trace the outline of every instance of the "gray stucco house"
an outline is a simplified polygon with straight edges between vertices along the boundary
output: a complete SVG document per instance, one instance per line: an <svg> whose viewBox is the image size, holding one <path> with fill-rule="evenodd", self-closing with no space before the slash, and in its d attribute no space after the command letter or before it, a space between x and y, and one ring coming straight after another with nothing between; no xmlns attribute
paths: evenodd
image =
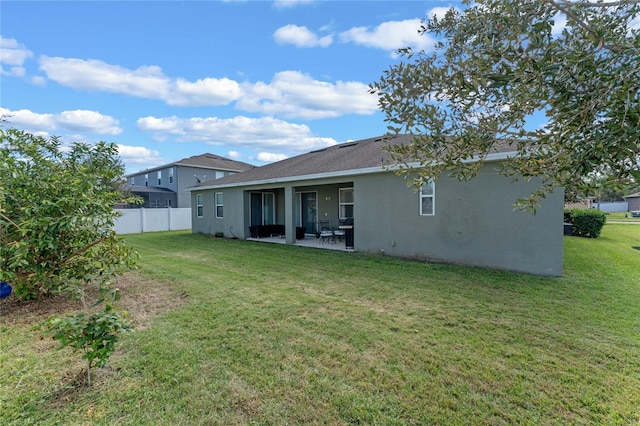
<svg viewBox="0 0 640 426"><path fill-rule="evenodd" d="M189 188L192 198L192 232L209 234L223 233L227 237L245 239L260 237L260 229L280 236L288 244L299 244L314 237L321 223L329 223L333 229L348 229L353 235L351 243L354 251L522 272L550 276L562 276L563 240L563 192L559 191L547 197L535 215L525 211L514 211L513 204L517 198L528 196L538 185L533 181L515 182L498 174L498 162L513 153L513 148L506 147L489 155L490 162L484 166L478 176L470 182L462 182L446 176L425 185L419 190L408 186L405 179L382 165L391 165L389 156L383 149L383 138L372 138L332 146ZM400 134L388 143L408 143L410 136Z"/></svg>
<svg viewBox="0 0 640 426"><path fill-rule="evenodd" d="M211 154L206 152L205 154L189 157L178 161L126 175L127 185L126 189L144 199L144 204L132 207L157 208L169 207L178 208L191 208L191 197L186 188L201 182L217 179L253 168L252 165Z"/></svg>
<svg viewBox="0 0 640 426"><path fill-rule="evenodd" d="M624 197L624 198L627 203L628 208L626 209L630 212L640 212L640 192L632 194L631 194Z"/></svg>

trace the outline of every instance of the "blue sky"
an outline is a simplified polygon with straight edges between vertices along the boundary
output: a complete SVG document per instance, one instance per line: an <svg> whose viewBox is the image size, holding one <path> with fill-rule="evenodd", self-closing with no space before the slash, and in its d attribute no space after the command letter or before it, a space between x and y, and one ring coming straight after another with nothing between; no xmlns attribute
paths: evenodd
<svg viewBox="0 0 640 426"><path fill-rule="evenodd" d="M63 143L107 141L117 143L128 173L208 152L257 165L261 165L329 145L385 134L386 126L375 96L368 93L368 85L378 80L385 69L399 61L394 50L409 46L430 50L433 40L417 33L420 19L461 5L448 1L78 1L2 1L0 5L0 114L9 115L9 125L39 134L60 136Z"/></svg>

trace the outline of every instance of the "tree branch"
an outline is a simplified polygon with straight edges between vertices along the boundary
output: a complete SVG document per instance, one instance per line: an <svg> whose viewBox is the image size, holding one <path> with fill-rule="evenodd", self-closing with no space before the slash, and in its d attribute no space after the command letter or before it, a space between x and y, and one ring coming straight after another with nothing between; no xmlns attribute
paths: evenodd
<svg viewBox="0 0 640 426"><path fill-rule="evenodd" d="M578 6L605 8L608 7L619 6L633 4L640 4L640 0L621 0L623 1L600 2L595 3L591 2L577 2L571 4Z"/></svg>
<svg viewBox="0 0 640 426"><path fill-rule="evenodd" d="M622 52L624 48L618 45L605 43L603 38L597 34L589 24L589 23L581 19L569 9L569 4L563 1L549 0L544 0L542 1L550 5L566 15L570 19L576 23L581 28L594 37L594 39L598 41L599 48L603 48L618 53ZM589 7L611 7L617 5L636 4L640 4L640 0L630 0L626 1L622 1L607 3L588 3L572 2L571 5L578 7L584 6Z"/></svg>
<svg viewBox="0 0 640 426"><path fill-rule="evenodd" d="M69 255L57 261L54 265L55 269L56 268L70 259L86 251L90 248L103 242L110 238L108 237L110 236L106 236L104 237L76 250ZM50 256L48 260L49 260L53 257L51 256Z"/></svg>
<svg viewBox="0 0 640 426"><path fill-rule="evenodd" d="M546 3L554 7L576 23L582 28L597 39L599 39L598 35L585 21L581 20L578 16L571 12L565 3L561 3L554 0L542 0Z"/></svg>

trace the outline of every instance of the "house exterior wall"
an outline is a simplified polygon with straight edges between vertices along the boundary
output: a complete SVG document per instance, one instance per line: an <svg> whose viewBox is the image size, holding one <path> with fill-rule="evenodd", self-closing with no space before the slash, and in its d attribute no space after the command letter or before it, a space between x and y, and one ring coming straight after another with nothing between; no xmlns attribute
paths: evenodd
<svg viewBox="0 0 640 426"><path fill-rule="evenodd" d="M245 209L245 205L250 206L250 194L240 189L228 189L218 190L195 191L191 193L192 213L192 232L212 235L222 232L228 238L237 238L244 239L249 236L249 231L250 215L249 208ZM223 218L215 218L215 192L223 192ZM197 218L196 199L196 194L203 194L203 218Z"/></svg>
<svg viewBox="0 0 640 426"><path fill-rule="evenodd" d="M153 187L157 187L169 189L173 191L178 191L178 185L175 175L176 167L174 166L158 169L143 171L134 175L129 175L127 182L129 185L138 186L145 186L145 175L148 175L148 186ZM173 183L169 183L170 169L174 168L174 179ZM160 172L161 184L158 183L158 172Z"/></svg>
<svg viewBox="0 0 640 426"><path fill-rule="evenodd" d="M510 179L499 176L490 165L485 167L477 177L468 183L444 177L435 182L435 216L419 216L419 194L407 186L405 180L390 173L383 173L358 177L354 181L354 217L355 249L360 252L381 253L395 256L524 272L541 275L562 276L563 232L563 195L561 191L548 197L535 215L526 211L514 211L513 204L517 198L528 196L536 186L530 182L513 183Z"/></svg>
<svg viewBox="0 0 640 426"><path fill-rule="evenodd" d="M549 195L535 215L526 211L514 211L513 205L517 198L527 196L537 187L534 182L514 182L497 174L492 165L486 165L476 178L467 183L444 177L435 182L435 214L431 216L420 216L420 196L413 188L407 187L406 180L389 172L297 182L277 187L266 185L205 190L192 193L193 211L192 229L194 233L214 234L222 231L225 236L244 239L249 238L250 208L250 192L265 190L277 193L277 223L285 224L285 192L318 191L318 220L329 220L332 226L338 226L338 188L354 187L354 215L355 251L442 262L492 268L552 276L562 276L563 240L563 191ZM224 192L224 219L215 219L214 192ZM195 196L198 192L204 194L204 218L196 218ZM294 243L293 238L288 236L287 243Z"/></svg>
<svg viewBox="0 0 640 426"><path fill-rule="evenodd" d="M175 196L163 195L152 195L152 197L161 198L161 206L165 208L167 199L171 199L171 207L187 208L191 208L192 195L185 189L198 183L196 176L202 181L214 179L219 175L227 176L233 172L173 164L163 168L147 170L127 176L127 185L138 186L145 186L145 175L148 175L148 186L164 188L171 190L175 192ZM170 173L170 169L173 169L173 182L169 183ZM158 172L160 172L160 183L158 183ZM151 207L151 203L144 206Z"/></svg>
<svg viewBox="0 0 640 426"><path fill-rule="evenodd" d="M175 190L177 194L178 204L181 207L191 207L191 194L187 191L185 189L198 183L196 179L196 175L202 180L204 179L204 175L210 176L215 176L215 173L195 167L183 166L174 166L174 180L176 184Z"/></svg>
<svg viewBox="0 0 640 426"><path fill-rule="evenodd" d="M628 206L628 210L626 210L630 212L633 211L640 211L640 197L627 197L626 199Z"/></svg>

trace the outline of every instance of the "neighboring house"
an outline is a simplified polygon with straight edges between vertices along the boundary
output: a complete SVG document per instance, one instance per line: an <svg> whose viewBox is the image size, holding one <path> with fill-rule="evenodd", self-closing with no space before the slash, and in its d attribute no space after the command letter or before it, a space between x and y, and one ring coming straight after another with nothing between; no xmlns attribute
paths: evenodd
<svg viewBox="0 0 640 426"><path fill-rule="evenodd" d="M477 177L469 182L462 182L446 176L424 185L420 190L407 186L407 180L384 166L392 166L390 156L384 151L382 138L373 138L332 146L213 181L204 182L190 189L192 196L192 233L221 234L246 240L251 238L251 231L262 225L271 230L274 224L284 231L284 242L295 245L303 227L308 239L315 239L321 221L328 221L334 229L345 223L353 223L353 251L523 272L540 275L557 276L562 275L563 239L563 190L550 194L535 215L527 211L514 211L513 204L518 198L527 197L540 185L534 181L516 181L498 174L499 161L514 153L512 148L507 147L488 155L489 163L484 165ZM410 136L401 134L388 143L409 143Z"/></svg>
<svg viewBox="0 0 640 426"><path fill-rule="evenodd" d="M594 205L595 197L590 196L590 197L579 198L578 201L570 203L565 203L564 208L567 209L590 209L594 208Z"/></svg>
<svg viewBox="0 0 640 426"><path fill-rule="evenodd" d="M249 164L207 153L201 155L190 157L171 163L126 175L127 185L126 189L145 200L143 205L136 205L132 207L157 208L169 207L178 208L191 208L191 197L186 188L201 182L217 179L250 169L255 167Z"/></svg>
<svg viewBox="0 0 640 426"><path fill-rule="evenodd" d="M629 212L640 212L640 192L632 194L631 194L624 197L626 202L627 202Z"/></svg>

